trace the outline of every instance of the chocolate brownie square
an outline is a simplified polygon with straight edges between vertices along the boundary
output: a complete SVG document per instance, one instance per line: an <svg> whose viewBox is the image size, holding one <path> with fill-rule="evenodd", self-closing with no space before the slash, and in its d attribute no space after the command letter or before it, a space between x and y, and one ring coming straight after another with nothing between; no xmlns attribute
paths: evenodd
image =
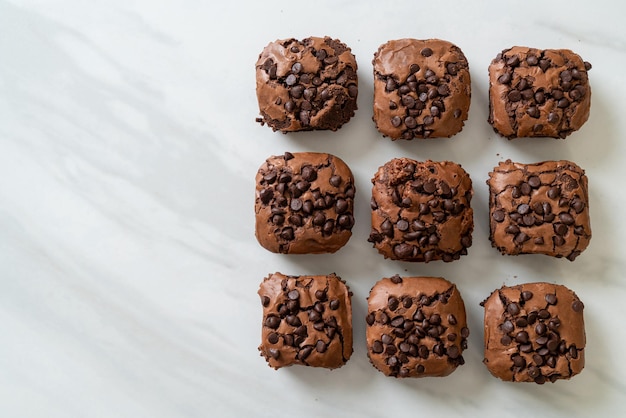
<svg viewBox="0 0 626 418"><path fill-rule="evenodd" d="M584 170L570 161L547 161L534 164L515 163L508 160L495 167L487 182L490 192L490 237L493 247L497 248L504 254L512 255L525 254L543 254L560 258L565 257L572 262L588 246L591 236L589 212L588 183Z"/></svg>
<svg viewBox="0 0 626 418"><path fill-rule="evenodd" d="M259 350L270 366L277 369L295 364L333 369L340 367L348 361L353 351L351 293L344 281L334 274L323 276L287 276L280 273L269 274L261 284L258 292L263 306L262 339Z"/></svg>
<svg viewBox="0 0 626 418"><path fill-rule="evenodd" d="M330 154L309 152L293 153L287 152L283 155L269 157L259 169L256 178L256 197L255 202L256 224L256 236L260 244L271 252L288 254L327 253L335 252L349 240L354 222L353 214L355 190L353 176L348 166L339 158Z"/></svg>
<svg viewBox="0 0 626 418"><path fill-rule="evenodd" d="M591 68L590 64L582 60L580 56L567 49L550 49L544 50L517 46L502 51L492 62L489 68L490 87L489 92L490 111L489 120L496 132L510 139L520 137L543 137L564 138L581 127L588 119L590 108L591 91L588 80L588 72Z"/></svg>
<svg viewBox="0 0 626 418"><path fill-rule="evenodd" d="M397 275L390 278L384 278L375 284L369 295L366 335L368 355L372 364L387 376L404 377L447 376L464 363L462 353L467 347L467 339L469 332L466 322L466 314L463 300L456 286L443 278L433 277L401 277Z"/></svg>
<svg viewBox="0 0 626 418"><path fill-rule="evenodd" d="M350 49L341 41L327 37L309 37L301 41L294 39L278 40L267 45L260 55L256 65L256 90L261 117L258 121L284 133L295 131L312 130L337 130L353 116L357 107L358 82L356 60Z"/></svg>
<svg viewBox="0 0 626 418"><path fill-rule="evenodd" d="M473 213L470 203L473 194L471 179L461 166L450 161L436 162L430 161L420 162L406 158L397 158L388 162L379 169L372 180L373 185L371 202L372 216L372 228L368 241L373 243L374 247L387 258L398 260L427 262L435 260L452 261L467 253L467 248L472 245Z"/></svg>
<svg viewBox="0 0 626 418"><path fill-rule="evenodd" d="M374 71L374 114L373 119L380 133L394 140L401 139L450 137L461 131L469 111L471 92L470 74L467 60L460 48L447 41L436 39L421 40L411 39L401 39L390 41L380 46L373 59Z"/></svg>
<svg viewBox="0 0 626 418"><path fill-rule="evenodd" d="M484 362L491 374L505 381L520 382L534 382L542 384L547 381L554 382L559 379L567 379L581 372L584 366L584 351L586 340L583 316L583 304L574 292L561 285L545 283L528 283L510 287L505 286L493 292L481 305L485 307L484 320L484 333L485 355Z"/></svg>

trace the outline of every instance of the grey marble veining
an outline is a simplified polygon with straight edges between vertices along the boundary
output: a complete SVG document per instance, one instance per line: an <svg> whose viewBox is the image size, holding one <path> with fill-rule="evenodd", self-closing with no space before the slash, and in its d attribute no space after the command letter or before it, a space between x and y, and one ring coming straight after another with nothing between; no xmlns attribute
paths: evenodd
<svg viewBox="0 0 626 418"><path fill-rule="evenodd" d="M132 1L0 0L0 417L331 416L375 417L415 413L434 416L619 416L626 401L626 364L621 360L626 339L621 322L626 315L625 252L626 223L620 218L626 199L622 183L626 177L626 89L621 71L626 65L624 6L618 2L602 6L588 2L437 2L318 1L314 4L276 2ZM397 156L459 161L473 178L476 229L469 255L454 263L409 264L384 260L368 243L370 179L378 166ZM464 296L471 332L465 365L445 379L388 379L368 364L364 339L367 294L377 279L398 273L406 275L438 275L455 282ZM498 286L538 280L561 283L573 289L584 302L587 337L586 369L572 380L543 385L508 384L491 377L482 363L482 300ZM588 171L593 238L590 246L574 263L540 256L502 257L488 242L486 173L506 158L527 162L564 158L577 162ZM353 170L357 185L354 236L343 249L332 255L281 256L264 251L254 239L254 174L269 155L308 150L338 154ZM462 132L451 140L392 142L379 136L372 122L372 56L380 44L399 37L442 38L458 44L468 57L472 79L472 102L469 119ZM264 46L274 39L312 35L338 37L352 48L359 65L359 111L340 131L282 135L254 122L257 112L253 63ZM497 137L487 122L487 65L500 50L515 45L572 49L591 63L592 112L584 127L564 141L538 139L510 141ZM256 291L263 277L276 270L288 274L338 273L353 289L355 353L345 367L332 371L295 367L274 372L258 354L261 308Z"/></svg>

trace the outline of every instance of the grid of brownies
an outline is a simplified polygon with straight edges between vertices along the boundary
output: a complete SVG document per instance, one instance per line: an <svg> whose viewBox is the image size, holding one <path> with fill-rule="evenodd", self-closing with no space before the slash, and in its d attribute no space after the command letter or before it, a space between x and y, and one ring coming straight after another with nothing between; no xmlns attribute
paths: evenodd
<svg viewBox="0 0 626 418"><path fill-rule="evenodd" d="M460 165L449 161L435 162L396 158L379 168L372 181L372 230L368 240L386 258L407 261L457 261L473 243L472 180ZM268 251L288 254L333 253L347 243L354 225L354 177L345 162L329 153L288 153L268 158L257 172L255 208L257 240ZM468 334L464 301L455 285L440 277L402 277L398 275L378 281L370 291L366 321L368 356L373 366L390 377L446 376L463 364ZM504 380L540 383L570 378L584 367L585 338L582 301L567 287L546 283L528 283L496 290L482 304L485 309L485 363L491 374ZM490 240L504 255L541 254L573 260L586 248L591 237L588 207L587 179L583 170L571 161L547 161L535 164L522 164L506 160L489 173ZM374 55L374 123L383 136L399 139L450 137L460 131L467 117L471 97L469 67L461 49L447 41L404 39L385 42ZM337 130L355 114L358 89L356 60L347 46L337 39L311 37L303 40L289 39L269 43L257 60L257 94L261 116L257 121L284 132L318 129ZM569 50L541 50L517 46L500 52L490 65L489 120L496 132L508 138L539 136L563 138L580 128L588 118L591 93L586 72L592 67ZM351 293L346 283L334 274L323 276L288 276L276 272L265 279L258 290L263 306L263 328L260 352L274 369L295 364L331 368L341 367L352 355L352 332Z"/></svg>

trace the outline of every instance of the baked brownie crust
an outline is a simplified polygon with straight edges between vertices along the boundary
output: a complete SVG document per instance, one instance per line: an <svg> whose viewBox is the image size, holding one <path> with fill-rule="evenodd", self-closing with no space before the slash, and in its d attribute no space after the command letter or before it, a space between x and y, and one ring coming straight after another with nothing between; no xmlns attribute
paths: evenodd
<svg viewBox="0 0 626 418"><path fill-rule="evenodd" d="M256 178L256 197L255 202L256 224L256 237L260 244L271 252L290 254L321 253L333 253L347 243L351 235L351 230L354 224L354 198L355 194L354 179L349 167L339 158L330 154L306 152L302 153L287 153L281 156L272 156L259 168Z"/></svg>
<svg viewBox="0 0 626 418"><path fill-rule="evenodd" d="M374 71L374 114L373 119L379 131L384 135L394 140L401 139L449 137L461 131L468 114L470 104L471 86L467 59L458 47L449 42L437 39L422 40L410 39L391 40L380 46L373 59Z"/></svg>
<svg viewBox="0 0 626 418"><path fill-rule="evenodd" d="M368 353L371 363L387 376L405 377L446 376L453 372L457 366L464 364L462 353L467 347L468 330L464 303L458 290L455 285L442 278L432 277L410 277L402 278L397 275L390 278L385 278L376 283L369 295L366 333Z"/></svg>
<svg viewBox="0 0 626 418"><path fill-rule="evenodd" d="M519 137L543 137L564 138L581 127L588 119L590 108L591 90L589 85L587 71L592 67L575 53L567 49L547 50L516 46L502 51L492 62L489 68L490 87L489 92L490 111L489 120L495 131L509 139Z"/></svg>
<svg viewBox="0 0 626 418"><path fill-rule="evenodd" d="M506 381L543 383L560 379L567 379L581 372L584 366L584 350L586 342L583 315L584 306L575 293L564 286L546 283L528 283L510 287L505 286L495 291L481 304L485 307L484 324L485 364L492 375Z"/></svg>
<svg viewBox="0 0 626 418"><path fill-rule="evenodd" d="M504 254L512 255L523 254L543 254L556 257L565 257L572 262L587 246L591 238L591 231L589 214L588 181L584 171L577 165L569 161L549 161L533 164L521 164L508 160L495 167L487 182L490 192L490 238L493 246L497 248Z"/></svg>
<svg viewBox="0 0 626 418"><path fill-rule="evenodd" d="M473 213L470 203L473 192L470 176L459 165L450 161L438 162L429 161L420 162L406 158L398 158L390 161L379 169L372 180L373 185L371 202L372 216L372 229L368 241L373 243L375 248L387 258L408 261L425 261L442 260L446 262L454 260L467 253L467 248L472 245Z"/></svg>
<svg viewBox="0 0 626 418"><path fill-rule="evenodd" d="M256 87L259 107L262 118L257 121L268 124L274 131L287 132L309 130L337 130L353 116L357 106L358 85L356 60L350 49L338 39L311 37L301 41L294 39L278 40L267 45L260 55L256 65Z"/></svg>
<svg viewBox="0 0 626 418"><path fill-rule="evenodd" d="M333 369L340 367L348 361L353 351L351 293L344 281L334 274L323 276L287 276L280 273L269 274L261 284L258 292L263 308L262 338L259 350L270 366L276 369L296 364Z"/></svg>

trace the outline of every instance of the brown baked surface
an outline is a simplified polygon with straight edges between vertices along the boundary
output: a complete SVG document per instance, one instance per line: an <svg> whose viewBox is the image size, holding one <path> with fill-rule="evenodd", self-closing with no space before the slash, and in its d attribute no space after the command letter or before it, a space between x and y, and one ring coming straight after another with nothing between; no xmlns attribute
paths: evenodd
<svg viewBox="0 0 626 418"><path fill-rule="evenodd" d="M436 39L421 40L411 39L400 39L390 41L380 46L373 59L374 71L374 114L373 119L379 131L384 135L394 140L403 139L449 137L460 132L468 115L471 93L470 75L467 60L460 48L447 41Z"/></svg>
<svg viewBox="0 0 626 418"><path fill-rule="evenodd" d="M461 166L450 161L436 162L430 161L420 162L406 158L396 158L380 167L372 180L373 185L371 202L372 216L372 229L368 240L386 258L408 261L428 261L440 260L450 262L467 253L467 248L472 245L473 213L470 203L473 194L471 179Z"/></svg>
<svg viewBox="0 0 626 418"><path fill-rule="evenodd" d="M287 276L280 273L269 274L261 284L258 292L263 308L262 334L259 350L270 366L276 369L296 364L333 369L340 367L348 361L353 351L351 293L345 283L335 273L324 276Z"/></svg>
<svg viewBox="0 0 626 418"><path fill-rule="evenodd" d="M358 84L356 60L350 49L341 41L327 37L310 37L302 40L290 39L278 40L267 45L260 55L256 64L256 91L261 117L258 122L266 124L276 131L288 132L308 130L337 130L353 116L357 106Z"/></svg>
<svg viewBox="0 0 626 418"><path fill-rule="evenodd" d="M321 253L333 253L347 243L352 233L355 189L353 176L348 166L339 158L330 154L309 152L293 153L288 152L283 155L269 157L257 172L256 179L255 209L256 217L256 238L262 246L272 252L290 254Z"/></svg>
<svg viewBox="0 0 626 418"><path fill-rule="evenodd" d="M497 248L504 254L512 255L525 254L543 254L556 257L565 257L572 262L587 246L591 238L591 231L589 214L588 181L584 171L577 165L569 161L547 161L534 164L521 164L508 160L499 164L489 175L488 183L490 194L490 238L493 246Z"/></svg>
<svg viewBox="0 0 626 418"><path fill-rule="evenodd" d="M580 56L567 49L550 49L546 50L517 46L504 50L498 54L489 67L489 78L490 82L489 95L490 110L489 121L496 132L510 139L520 137L543 137L564 138L581 127L587 120L590 112L591 94L587 72L592 66L588 63L583 61Z"/></svg>
<svg viewBox="0 0 626 418"><path fill-rule="evenodd" d="M581 372L584 366L584 351L586 340L583 316L584 306L575 293L564 286L547 283L528 283L510 287L505 286L495 291L481 304L485 307L484 320L484 362L492 375L506 381L543 383L560 379L567 379Z"/></svg>
<svg viewBox="0 0 626 418"><path fill-rule="evenodd" d="M397 275L390 278L384 278L375 284L369 295L366 335L368 355L372 364L387 376L404 377L447 376L464 363L462 353L467 347L468 330L464 303L458 290L455 285L442 278L432 277L401 277Z"/></svg>

